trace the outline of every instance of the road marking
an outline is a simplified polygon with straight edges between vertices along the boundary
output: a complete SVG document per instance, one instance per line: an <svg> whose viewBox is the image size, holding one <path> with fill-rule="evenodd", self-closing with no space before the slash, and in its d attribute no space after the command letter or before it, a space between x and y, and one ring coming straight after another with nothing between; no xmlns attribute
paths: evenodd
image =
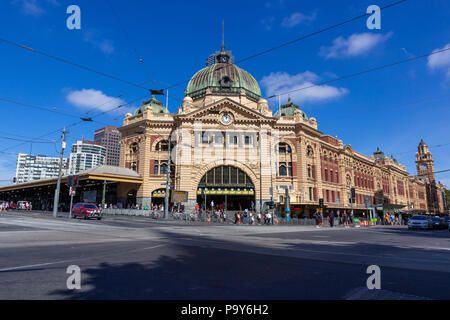
<svg viewBox="0 0 450 320"><path fill-rule="evenodd" d="M37 267L50 265L63 263L70 262L77 260L78 259L72 259L70 260L65 260L53 262L45 263L40 264L28 265L13 267L10 268L0 269L0 272L10 271L15 270L27 268Z"/></svg>
<svg viewBox="0 0 450 320"><path fill-rule="evenodd" d="M160 247L168 245L166 244L168 243L164 244L163 244L155 246L138 249L134 250L131 251L138 251L145 250L154 249Z"/></svg>
<svg viewBox="0 0 450 320"><path fill-rule="evenodd" d="M4 272L22 269L37 267L45 266L64 263L76 261L79 261L93 259L98 258L98 256L92 256L94 257L89 257L77 259L64 260L60 261L52 262L37 264L20 266L12 267L8 268L0 269L0 272ZM150 247L137 249L128 251L126 252L132 252L136 251L147 250L156 248L167 245L168 244L163 244L159 245Z"/></svg>

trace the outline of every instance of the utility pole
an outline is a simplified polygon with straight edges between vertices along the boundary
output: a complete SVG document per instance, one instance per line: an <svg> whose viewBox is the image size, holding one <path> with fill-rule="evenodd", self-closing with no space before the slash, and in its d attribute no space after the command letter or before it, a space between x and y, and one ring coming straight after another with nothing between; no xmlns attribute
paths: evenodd
<svg viewBox="0 0 450 320"><path fill-rule="evenodd" d="M166 177L166 189L165 200L164 213L165 219L168 219L169 217L169 187L171 168L171 138L169 133L168 146L168 167Z"/></svg>
<svg viewBox="0 0 450 320"><path fill-rule="evenodd" d="M65 131L65 126L62 132L61 149L60 157L59 172L58 176L57 185L55 192L54 202L53 211L53 215L56 219L58 210L59 202L60 187L62 174L62 168L64 152L66 146L65 137L66 133L69 133L69 131Z"/></svg>

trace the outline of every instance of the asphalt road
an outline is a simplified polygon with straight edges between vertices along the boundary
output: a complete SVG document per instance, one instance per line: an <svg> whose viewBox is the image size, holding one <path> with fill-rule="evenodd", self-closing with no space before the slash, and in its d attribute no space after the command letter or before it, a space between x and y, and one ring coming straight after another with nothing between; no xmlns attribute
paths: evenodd
<svg viewBox="0 0 450 320"><path fill-rule="evenodd" d="M0 213L0 299L450 299L450 234L449 230L410 231L403 227L343 228L324 228L319 230L309 226L246 226L203 224L187 224L183 222L157 222L143 218L107 217L100 221L69 220L36 213ZM370 265L378 265L381 271L381 290L368 290L365 283L370 275L365 272ZM81 268L81 290L68 290L66 284L69 275L65 271L72 264Z"/></svg>

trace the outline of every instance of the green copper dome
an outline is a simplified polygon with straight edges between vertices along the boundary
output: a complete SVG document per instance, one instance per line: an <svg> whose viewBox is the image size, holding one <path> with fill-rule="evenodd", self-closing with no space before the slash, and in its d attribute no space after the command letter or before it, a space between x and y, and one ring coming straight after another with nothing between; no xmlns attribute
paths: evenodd
<svg viewBox="0 0 450 320"><path fill-rule="evenodd" d="M146 107L151 106L152 108L152 113L169 113L167 109L163 106L164 105L153 96L152 97L150 100L144 102L142 106L141 106L135 111L134 116L136 116L144 112Z"/></svg>
<svg viewBox="0 0 450 320"><path fill-rule="evenodd" d="M308 120L306 113L299 109L299 106L293 103L290 98L289 98L287 103L281 106L280 110L278 110L275 114L276 117L285 116L293 116L295 111L295 110L299 110L302 114L302 117L306 120Z"/></svg>
<svg viewBox="0 0 450 320"><path fill-rule="evenodd" d="M219 62L211 65L197 72L191 79L188 84L185 94L193 99L200 98L204 96L208 88L214 93L226 95L239 95L242 89L246 91L247 96L254 101L258 101L261 96L261 90L256 80L246 71L229 62L229 55L224 50L217 55Z"/></svg>

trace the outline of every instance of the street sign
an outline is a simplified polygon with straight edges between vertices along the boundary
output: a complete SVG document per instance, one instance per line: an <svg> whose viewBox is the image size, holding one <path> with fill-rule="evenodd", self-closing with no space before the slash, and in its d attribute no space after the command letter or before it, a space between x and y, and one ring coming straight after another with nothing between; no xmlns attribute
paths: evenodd
<svg viewBox="0 0 450 320"><path fill-rule="evenodd" d="M168 184L166 183L161 183L161 185L165 186ZM173 185L169 185L169 188L173 188L174 186Z"/></svg>
<svg viewBox="0 0 450 320"><path fill-rule="evenodd" d="M71 196L75 196L76 192L76 189L72 187L70 187L69 190L69 195Z"/></svg>

